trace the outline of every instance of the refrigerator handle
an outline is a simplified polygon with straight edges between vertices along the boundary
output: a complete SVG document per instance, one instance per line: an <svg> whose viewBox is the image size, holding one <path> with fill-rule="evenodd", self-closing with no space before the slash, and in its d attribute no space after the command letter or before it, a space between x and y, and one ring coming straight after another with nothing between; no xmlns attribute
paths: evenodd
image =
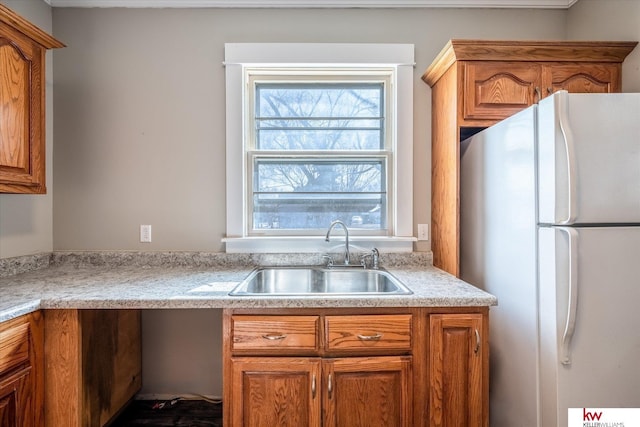
<svg viewBox="0 0 640 427"><path fill-rule="evenodd" d="M574 194L575 192L574 183L576 183L574 138L569 124L568 99L568 94L565 90L554 93L554 100L557 113L558 127L562 134L564 143L567 175L567 215L566 219L558 219L558 224L573 224L576 217L576 202Z"/></svg>
<svg viewBox="0 0 640 427"><path fill-rule="evenodd" d="M570 346L572 338L574 334L577 310L578 296L578 270L577 257L578 233L575 229L567 227L558 227L557 229L566 233L569 239L569 289L566 324L561 343L560 354L560 362L564 365L571 365L571 355Z"/></svg>

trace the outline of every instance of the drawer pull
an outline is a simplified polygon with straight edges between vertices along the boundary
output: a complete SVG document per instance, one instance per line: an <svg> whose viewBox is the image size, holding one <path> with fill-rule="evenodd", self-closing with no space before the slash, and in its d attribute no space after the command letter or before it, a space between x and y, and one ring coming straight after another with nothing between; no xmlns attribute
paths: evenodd
<svg viewBox="0 0 640 427"><path fill-rule="evenodd" d="M383 335L379 333L378 333L374 335L363 335L359 334L357 335L358 339L362 340L363 341L377 341L381 339Z"/></svg>
<svg viewBox="0 0 640 427"><path fill-rule="evenodd" d="M264 337L262 338L269 340L281 340L285 338L286 338L287 335L285 334L266 334L261 336Z"/></svg>

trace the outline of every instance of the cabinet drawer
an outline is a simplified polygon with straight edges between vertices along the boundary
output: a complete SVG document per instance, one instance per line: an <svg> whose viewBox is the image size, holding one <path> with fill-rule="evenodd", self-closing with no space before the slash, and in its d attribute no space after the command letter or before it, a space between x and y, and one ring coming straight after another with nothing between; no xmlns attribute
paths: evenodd
<svg viewBox="0 0 640 427"><path fill-rule="evenodd" d="M25 323L0 332L0 374L17 366L29 360L29 324Z"/></svg>
<svg viewBox="0 0 640 427"><path fill-rule="evenodd" d="M400 314L398 315L370 315L348 316L326 316L325 320L326 346L327 351L362 350L411 351L411 330L412 316L408 314Z"/></svg>
<svg viewBox="0 0 640 427"><path fill-rule="evenodd" d="M318 334L319 316L244 316L238 315L232 317L232 351L236 352L246 350L292 350L306 352L318 352Z"/></svg>

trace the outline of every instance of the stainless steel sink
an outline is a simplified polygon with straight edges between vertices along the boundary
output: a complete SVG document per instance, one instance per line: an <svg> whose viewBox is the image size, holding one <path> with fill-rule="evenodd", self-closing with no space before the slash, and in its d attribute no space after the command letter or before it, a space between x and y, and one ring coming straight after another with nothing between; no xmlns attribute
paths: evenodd
<svg viewBox="0 0 640 427"><path fill-rule="evenodd" d="M355 267L262 267L254 270L246 279L230 292L230 295L237 296L297 295L315 295L320 294L343 295L356 295L360 294L373 295L388 295L411 294L411 291L388 272L382 269L367 269Z"/></svg>

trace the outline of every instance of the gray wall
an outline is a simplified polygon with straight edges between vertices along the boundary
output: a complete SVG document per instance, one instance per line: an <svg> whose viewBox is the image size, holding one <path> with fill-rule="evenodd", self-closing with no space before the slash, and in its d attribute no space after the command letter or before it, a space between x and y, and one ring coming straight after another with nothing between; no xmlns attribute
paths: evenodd
<svg viewBox="0 0 640 427"><path fill-rule="evenodd" d="M46 56L46 85L47 95L45 111L46 117L46 182L48 190L47 195L22 195L0 194L0 258L5 258L51 251L53 247L53 223L52 216L53 194L52 165L53 143L53 105L52 84L53 80L52 65L52 54L50 50ZM3 4L30 21L43 30L52 33L52 17L51 8L41 0L2 0Z"/></svg>
<svg viewBox="0 0 640 427"><path fill-rule="evenodd" d="M447 9L360 10L202 9L79 9L57 8L53 11L55 34L69 46L55 53L55 108L56 112L54 174L57 189L54 201L54 250L100 249L221 251L226 222L225 199L225 114L223 50L224 42L392 42L416 44L416 59L414 95L414 218L416 223L430 223L430 89L419 78L449 38L565 38L566 11ZM153 243L139 244L139 224L153 225ZM430 242L422 242L417 250L430 250Z"/></svg>
<svg viewBox="0 0 640 427"><path fill-rule="evenodd" d="M578 40L621 40L640 41L640 0L580 0L574 6L569 9L567 24L567 38ZM623 92L640 92L640 46L637 46L626 59L623 65Z"/></svg>

